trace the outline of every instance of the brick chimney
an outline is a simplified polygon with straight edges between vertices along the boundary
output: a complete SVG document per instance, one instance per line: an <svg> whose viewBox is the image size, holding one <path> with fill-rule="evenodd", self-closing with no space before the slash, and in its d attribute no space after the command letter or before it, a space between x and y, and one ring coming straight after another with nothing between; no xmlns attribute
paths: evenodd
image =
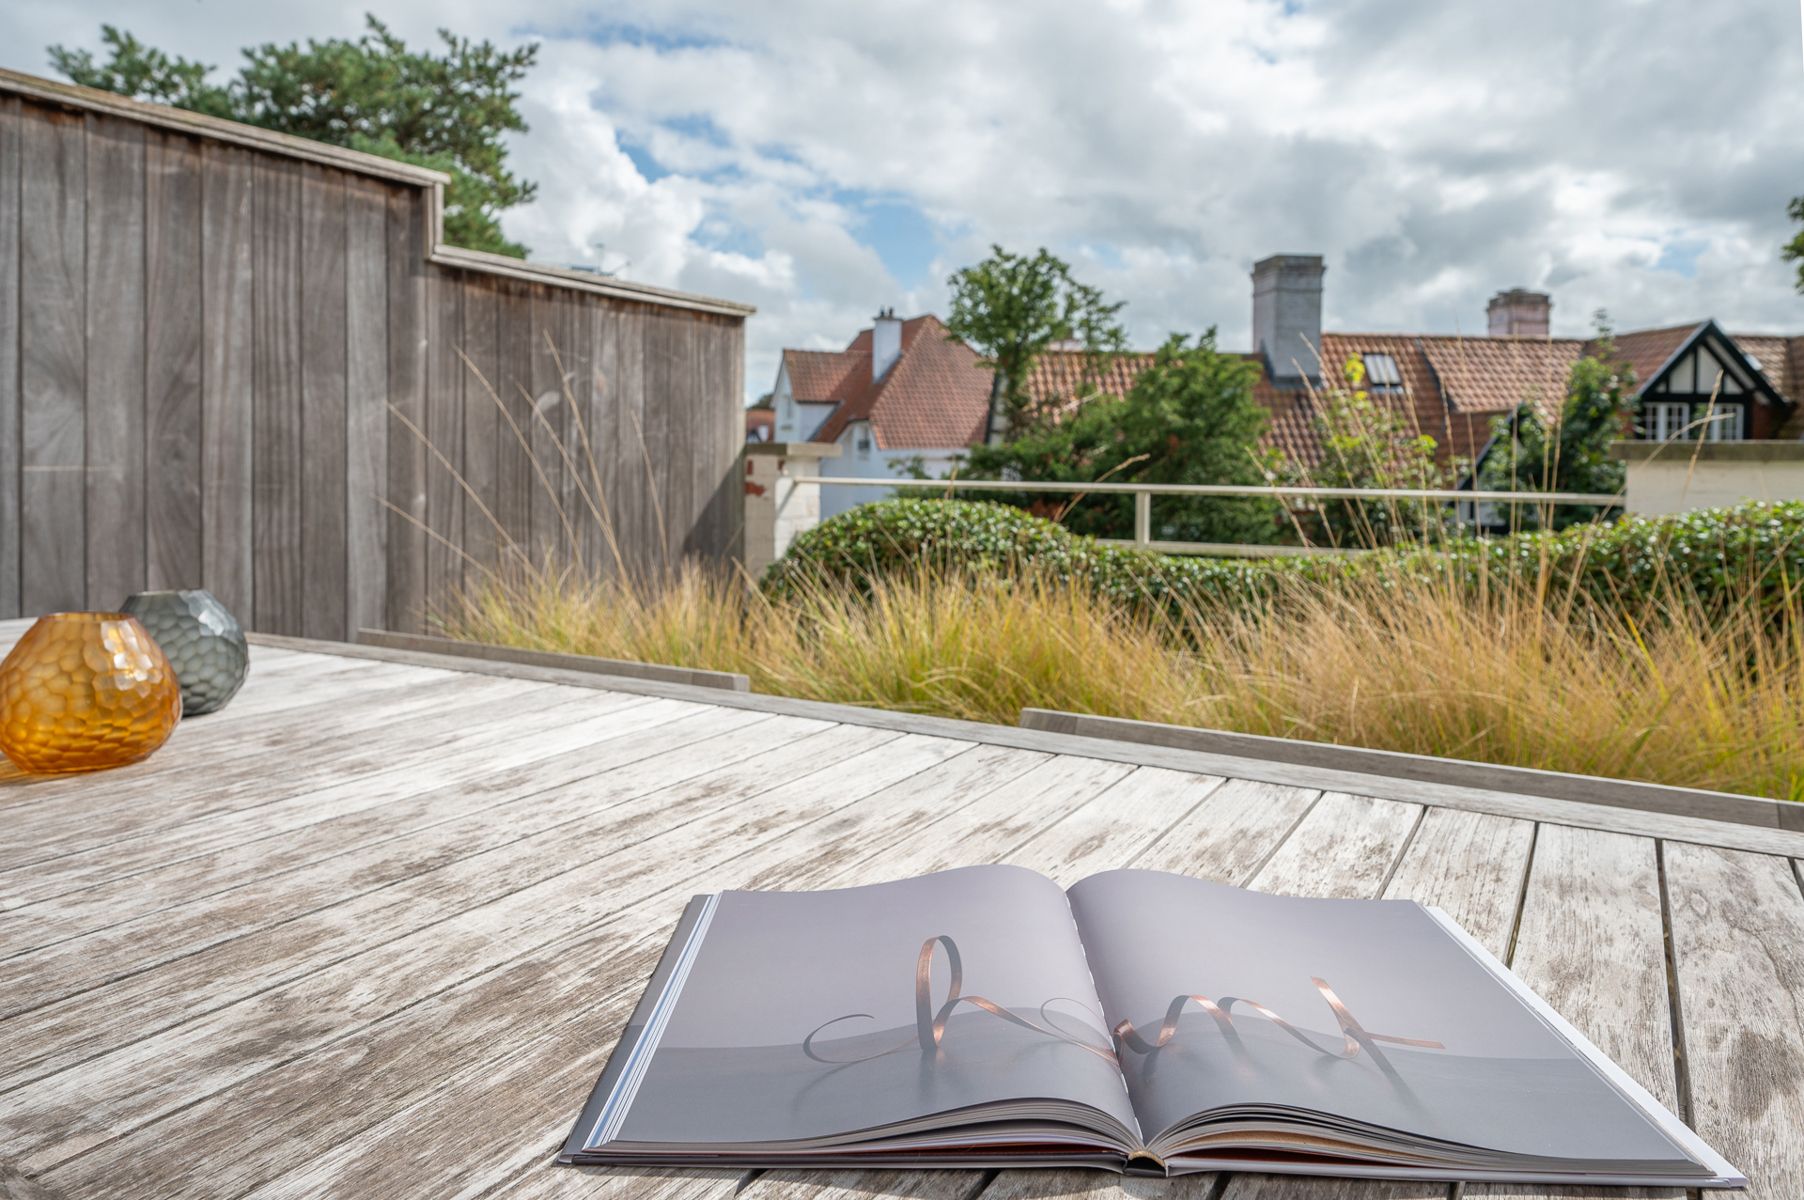
<svg viewBox="0 0 1804 1200"><path fill-rule="evenodd" d="M894 315L894 308L885 308L878 313L874 320L872 331L871 356L873 382L880 380L884 377L898 359L901 351L902 320Z"/></svg>
<svg viewBox="0 0 1804 1200"><path fill-rule="evenodd" d="M1488 332L1489 336L1521 336L1548 337L1550 330L1551 299L1548 294L1521 288L1516 288L1497 293L1487 304Z"/></svg>
<svg viewBox="0 0 1804 1200"><path fill-rule="evenodd" d="M1318 376L1324 266L1320 255L1273 255L1255 263L1252 271L1253 291L1253 335L1255 352L1263 356L1273 382L1293 385Z"/></svg>

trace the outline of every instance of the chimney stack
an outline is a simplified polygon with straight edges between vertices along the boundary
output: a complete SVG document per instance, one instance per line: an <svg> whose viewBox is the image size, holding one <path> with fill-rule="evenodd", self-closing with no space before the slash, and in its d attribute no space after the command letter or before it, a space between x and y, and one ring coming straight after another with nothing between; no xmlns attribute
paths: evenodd
<svg viewBox="0 0 1804 1200"><path fill-rule="evenodd" d="M878 313L873 322L871 349L872 378L875 383L884 377L900 356L902 320L896 317L893 308L885 308Z"/></svg>
<svg viewBox="0 0 1804 1200"><path fill-rule="evenodd" d="M1488 332L1490 336L1520 336L1547 337L1550 332L1551 299L1548 294L1521 288L1516 288L1497 293L1487 304Z"/></svg>
<svg viewBox="0 0 1804 1200"><path fill-rule="evenodd" d="M1253 350L1264 357L1269 376L1275 383L1296 385L1317 378L1321 332L1323 261L1320 255L1273 255L1253 264Z"/></svg>

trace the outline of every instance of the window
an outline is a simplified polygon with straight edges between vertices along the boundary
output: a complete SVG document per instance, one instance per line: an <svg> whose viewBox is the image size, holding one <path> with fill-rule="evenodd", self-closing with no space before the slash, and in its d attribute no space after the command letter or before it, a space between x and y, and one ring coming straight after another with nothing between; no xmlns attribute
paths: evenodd
<svg viewBox="0 0 1804 1200"><path fill-rule="evenodd" d="M1683 436L1683 431L1689 420L1689 404L1682 402L1668 402L1646 403L1643 415L1644 437L1651 440L1666 441Z"/></svg>
<svg viewBox="0 0 1804 1200"><path fill-rule="evenodd" d="M1702 432L1704 440L1713 442L1741 440L1741 421L1739 405L1717 403L1709 406L1707 419Z"/></svg>
<svg viewBox="0 0 1804 1200"><path fill-rule="evenodd" d="M1371 390L1385 391L1401 389L1403 382L1399 368L1393 356L1387 353L1364 353L1362 357L1366 373L1366 382Z"/></svg>
<svg viewBox="0 0 1804 1200"><path fill-rule="evenodd" d="M860 456L868 456L872 449L872 439L868 430L860 429L855 437L855 449Z"/></svg>

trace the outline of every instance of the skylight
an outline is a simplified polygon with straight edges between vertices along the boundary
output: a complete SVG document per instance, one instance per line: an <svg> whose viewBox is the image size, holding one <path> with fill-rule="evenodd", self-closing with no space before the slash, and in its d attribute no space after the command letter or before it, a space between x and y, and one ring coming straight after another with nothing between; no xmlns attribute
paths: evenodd
<svg viewBox="0 0 1804 1200"><path fill-rule="evenodd" d="M1371 387L1379 390L1400 388L1403 382L1398 365L1393 356L1387 353L1375 353L1369 352L1362 355L1366 373L1366 382Z"/></svg>

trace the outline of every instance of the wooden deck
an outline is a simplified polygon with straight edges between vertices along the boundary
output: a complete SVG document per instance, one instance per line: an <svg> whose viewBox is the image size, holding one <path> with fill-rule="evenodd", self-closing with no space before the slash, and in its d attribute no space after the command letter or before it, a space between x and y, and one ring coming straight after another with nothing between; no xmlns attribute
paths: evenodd
<svg viewBox="0 0 1804 1200"><path fill-rule="evenodd" d="M692 1200L863 1195L1018 1200L1064 1196L1443 1198L1450 1189L1242 1175L1159 1184L1086 1173L739 1174L578 1172L551 1162L689 894L728 887L827 888L988 861L1018 862L1064 880L1133 863L1297 894L1410 897L1442 906L1752 1178L1751 1196L1804 1197L1804 834L1112 742L398 652L260 640L248 686L226 712L188 723L149 762L107 775L46 781L0 776L0 1195L21 1197L662 1196ZM1465 1187L1464 1197L1537 1197L1537 1189Z"/></svg>

